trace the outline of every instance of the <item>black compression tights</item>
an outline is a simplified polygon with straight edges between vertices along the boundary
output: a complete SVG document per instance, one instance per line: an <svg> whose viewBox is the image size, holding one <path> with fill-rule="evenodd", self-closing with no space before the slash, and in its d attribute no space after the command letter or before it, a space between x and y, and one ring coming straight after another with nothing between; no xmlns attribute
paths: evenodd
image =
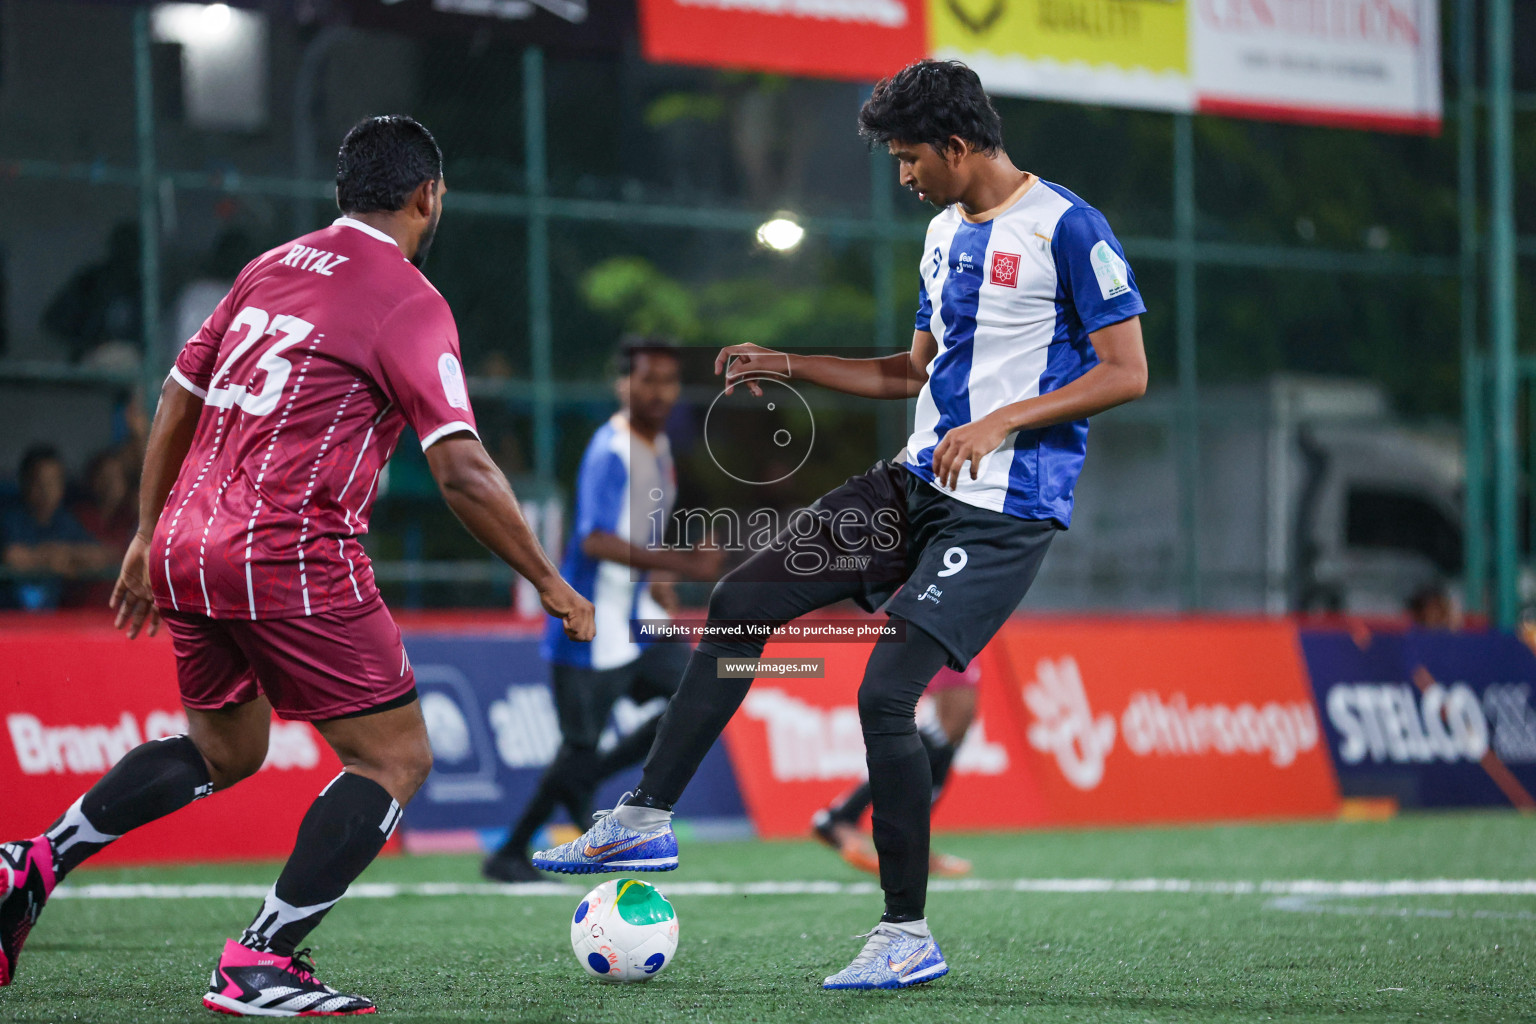
<svg viewBox="0 0 1536 1024"><path fill-rule="evenodd" d="M909 921L923 918L928 874L931 774L928 757L915 725L915 707L924 689L948 658L945 649L929 634L907 621L904 641L879 640L870 656L859 691L858 702L873 800L873 829L886 899L885 921ZM702 646L693 654L676 695L671 700L650 755L634 803L670 809L683 792L705 755L747 694L751 680L717 679L717 658ZM759 644L756 651L731 650L729 656L754 656L762 650Z"/></svg>

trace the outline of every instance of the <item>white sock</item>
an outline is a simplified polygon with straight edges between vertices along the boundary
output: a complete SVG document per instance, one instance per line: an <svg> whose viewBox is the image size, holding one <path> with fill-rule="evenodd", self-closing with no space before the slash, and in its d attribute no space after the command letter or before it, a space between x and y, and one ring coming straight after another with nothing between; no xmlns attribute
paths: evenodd
<svg viewBox="0 0 1536 1024"><path fill-rule="evenodd" d="M916 921L906 922L881 922L887 927L896 929L915 938L929 938L931 934L925 917Z"/></svg>
<svg viewBox="0 0 1536 1024"><path fill-rule="evenodd" d="M640 832L654 831L669 823L672 818L672 812L651 807L635 806L624 804L615 809L613 813L619 824L628 829Z"/></svg>

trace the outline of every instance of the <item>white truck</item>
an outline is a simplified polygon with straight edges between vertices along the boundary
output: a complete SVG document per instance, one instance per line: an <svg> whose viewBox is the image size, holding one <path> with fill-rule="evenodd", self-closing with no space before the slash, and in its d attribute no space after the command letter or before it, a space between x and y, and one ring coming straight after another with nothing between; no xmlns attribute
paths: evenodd
<svg viewBox="0 0 1536 1024"><path fill-rule="evenodd" d="M1284 376L1259 385L1200 388L1195 538L1203 609L1235 612L1339 611L1371 614L1400 614L1409 595L1430 584L1456 585L1462 574L1462 499L1464 464L1457 430L1413 430L1394 418L1382 388L1368 381ZM1174 610L1182 607L1186 552L1181 536L1178 399L1171 389L1094 418L1071 530L1059 537L1024 608L1036 610Z"/></svg>

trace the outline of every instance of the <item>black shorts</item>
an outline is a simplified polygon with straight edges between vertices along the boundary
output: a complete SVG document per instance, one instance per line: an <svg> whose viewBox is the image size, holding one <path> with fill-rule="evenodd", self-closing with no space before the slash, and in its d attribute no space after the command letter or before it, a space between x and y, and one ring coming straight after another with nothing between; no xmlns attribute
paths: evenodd
<svg viewBox="0 0 1536 1024"><path fill-rule="evenodd" d="M917 626L941 642L954 669L963 670L1020 604L1037 574L1046 551L1060 526L1052 520L1027 520L967 504L942 493L895 462L884 461L823 496L792 519L773 545L758 552L723 578L711 603L712 616L724 608L748 621L781 623L847 598L869 611L881 609ZM705 640L699 649L718 657L756 654L737 642Z"/></svg>
<svg viewBox="0 0 1536 1024"><path fill-rule="evenodd" d="M567 746L595 749L617 699L626 696L639 704L659 696L669 698L676 692L691 650L685 644L657 643L645 647L637 658L621 666L602 669L556 663L552 665L552 689L563 741Z"/></svg>

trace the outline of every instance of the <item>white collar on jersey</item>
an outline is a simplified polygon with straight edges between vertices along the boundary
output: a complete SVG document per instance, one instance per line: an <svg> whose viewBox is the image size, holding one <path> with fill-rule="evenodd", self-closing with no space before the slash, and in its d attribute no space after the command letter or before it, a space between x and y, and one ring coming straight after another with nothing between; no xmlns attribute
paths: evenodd
<svg viewBox="0 0 1536 1024"><path fill-rule="evenodd" d="M373 237L398 247L398 242L389 235L359 220L346 216L342 216L333 221L333 226L345 226L357 229Z"/></svg>

